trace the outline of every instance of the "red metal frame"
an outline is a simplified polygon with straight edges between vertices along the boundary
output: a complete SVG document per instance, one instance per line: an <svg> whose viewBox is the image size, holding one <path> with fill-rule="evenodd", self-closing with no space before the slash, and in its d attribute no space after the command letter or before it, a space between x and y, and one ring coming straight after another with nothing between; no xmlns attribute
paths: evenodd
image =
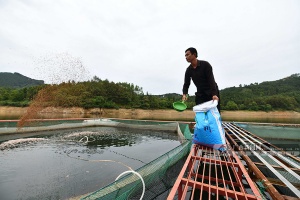
<svg viewBox="0 0 300 200"><path fill-rule="evenodd" d="M251 179L241 161L228 144L227 152L223 153L208 147L194 144L192 149L176 181L168 197L168 200L175 199L212 199L227 198L238 199L262 199L262 198L255 184ZM246 181L248 187L247 191L244 187Z"/></svg>

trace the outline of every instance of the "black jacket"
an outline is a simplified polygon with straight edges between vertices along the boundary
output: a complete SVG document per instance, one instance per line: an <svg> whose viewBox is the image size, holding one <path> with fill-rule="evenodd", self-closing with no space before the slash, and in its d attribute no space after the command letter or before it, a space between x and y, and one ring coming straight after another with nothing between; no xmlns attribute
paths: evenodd
<svg viewBox="0 0 300 200"><path fill-rule="evenodd" d="M183 88L183 94L188 94L188 90L189 88L191 79L192 79L197 89L196 95L199 96L211 96L218 95L218 88L214 78L212 67L207 61L204 61L198 60L197 67L194 69L191 64L187 69L186 69Z"/></svg>

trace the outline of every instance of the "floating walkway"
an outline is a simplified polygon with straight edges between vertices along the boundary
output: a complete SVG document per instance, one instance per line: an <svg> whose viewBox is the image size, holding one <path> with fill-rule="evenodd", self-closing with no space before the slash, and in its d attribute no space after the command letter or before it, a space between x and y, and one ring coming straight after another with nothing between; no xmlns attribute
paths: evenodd
<svg viewBox="0 0 300 200"><path fill-rule="evenodd" d="M223 123L226 135L226 141L228 148L227 152L223 152L199 145L194 144L190 153L172 189L169 194L168 199L234 199L300 199L300 158L283 151L275 146L232 123Z"/></svg>
<svg viewBox="0 0 300 200"><path fill-rule="evenodd" d="M223 123L224 129L225 127L226 136L230 142L231 146L233 146L235 151L238 151L241 157L246 163L248 167L248 172L254 181L259 182L258 186L264 189L270 195L272 199L300 199L300 158L293 155L271 144L259 137L231 123ZM295 149L299 154L299 149Z"/></svg>

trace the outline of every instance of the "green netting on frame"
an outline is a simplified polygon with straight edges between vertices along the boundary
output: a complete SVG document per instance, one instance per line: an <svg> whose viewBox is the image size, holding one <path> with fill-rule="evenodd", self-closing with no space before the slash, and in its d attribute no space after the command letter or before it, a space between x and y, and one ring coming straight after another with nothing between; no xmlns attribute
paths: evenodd
<svg viewBox="0 0 300 200"><path fill-rule="evenodd" d="M176 180L186 159L186 158L190 151L192 143L191 139L192 137L188 125L184 124L179 124L177 132L186 138L180 145L156 159L136 170L136 171L143 179L146 188L143 199L166 199L168 192L172 187ZM112 183L82 198L82 199L87 200L101 199L102 200L111 200L140 199L143 191L143 185L141 180L136 174L130 173Z"/></svg>
<svg viewBox="0 0 300 200"><path fill-rule="evenodd" d="M141 120L136 120L126 119L128 120L120 119L122 120L115 119L111 119L112 122L116 122L118 127L137 128L142 129L155 130L159 130L175 132L177 129L178 123L176 122L165 122L159 121Z"/></svg>
<svg viewBox="0 0 300 200"><path fill-rule="evenodd" d="M123 119L112 119L110 120L126 124L142 125L160 125L173 124L177 122L158 121L144 120L143 120L125 119L127 120Z"/></svg>
<svg viewBox="0 0 300 200"><path fill-rule="evenodd" d="M192 134L191 134L189 126L186 124L179 124L179 127L184 136L185 139L188 140L192 140Z"/></svg>

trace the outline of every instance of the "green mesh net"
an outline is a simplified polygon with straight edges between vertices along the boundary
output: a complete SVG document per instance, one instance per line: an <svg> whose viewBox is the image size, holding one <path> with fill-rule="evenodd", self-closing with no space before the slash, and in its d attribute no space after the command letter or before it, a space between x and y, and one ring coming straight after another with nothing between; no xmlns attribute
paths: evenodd
<svg viewBox="0 0 300 200"><path fill-rule="evenodd" d="M192 138L190 130L188 124L178 124L177 129L178 134L181 139L181 144L175 148L149 163L140 168L135 171L141 176L145 184L145 190L143 193L143 183L141 179L138 175L133 173L129 173L120 178L114 182L82 198L82 199L86 200L95 199L108 200L139 199L143 194L143 199L164 199L168 196L168 192L172 187L176 180L186 159L186 158L190 151L192 143L191 138ZM139 122L133 121L126 121L125 123L131 124L132 123L144 125L140 120ZM164 125L168 125L168 123L163 123Z"/></svg>

